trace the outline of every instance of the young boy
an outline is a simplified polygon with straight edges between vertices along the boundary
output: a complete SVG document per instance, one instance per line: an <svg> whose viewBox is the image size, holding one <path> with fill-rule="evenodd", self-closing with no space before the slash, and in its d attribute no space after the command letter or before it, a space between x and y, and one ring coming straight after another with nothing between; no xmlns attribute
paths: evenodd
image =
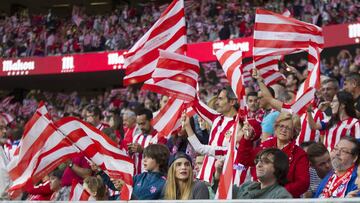
<svg viewBox="0 0 360 203"><path fill-rule="evenodd" d="M131 200L151 200L160 199L162 190L165 184L166 180L166 175L168 167L168 160L170 152L166 146L161 144L151 144L144 149L144 155L143 162L144 168L146 172L144 172L133 177L133 190ZM120 191L124 183L122 180L113 180L115 187Z"/></svg>

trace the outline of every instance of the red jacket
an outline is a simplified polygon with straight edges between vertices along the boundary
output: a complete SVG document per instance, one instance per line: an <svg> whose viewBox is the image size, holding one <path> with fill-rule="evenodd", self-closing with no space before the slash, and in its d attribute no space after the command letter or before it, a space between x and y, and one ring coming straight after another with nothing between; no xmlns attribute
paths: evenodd
<svg viewBox="0 0 360 203"><path fill-rule="evenodd" d="M286 146L281 150L286 153L289 159L289 171L287 176L288 182L285 186L289 193L291 193L294 198L297 198L308 190L310 184L309 165L309 161L306 152L296 145L294 140ZM241 139L238 150L237 162L242 164L246 166L255 166L254 160L259 151L263 149L272 147L277 148L277 139L278 138L274 137L270 139L263 142L259 147L254 148L251 140Z"/></svg>

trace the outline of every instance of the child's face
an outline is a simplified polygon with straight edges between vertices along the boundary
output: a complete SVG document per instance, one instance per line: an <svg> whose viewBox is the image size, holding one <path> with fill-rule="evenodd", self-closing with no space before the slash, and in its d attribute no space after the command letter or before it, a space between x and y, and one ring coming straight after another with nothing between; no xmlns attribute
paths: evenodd
<svg viewBox="0 0 360 203"><path fill-rule="evenodd" d="M61 187L61 181L58 177L54 176L50 176L50 189L53 191L58 191Z"/></svg>
<svg viewBox="0 0 360 203"><path fill-rule="evenodd" d="M161 171L159 169L159 165L156 161L155 159L145 156L143 160L144 169L149 172L150 171L157 172Z"/></svg>

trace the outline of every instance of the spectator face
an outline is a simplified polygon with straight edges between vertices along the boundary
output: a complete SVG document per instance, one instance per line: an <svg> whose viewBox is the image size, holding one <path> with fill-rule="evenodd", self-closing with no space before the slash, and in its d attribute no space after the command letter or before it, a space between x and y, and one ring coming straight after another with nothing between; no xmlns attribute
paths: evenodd
<svg viewBox="0 0 360 203"><path fill-rule="evenodd" d="M177 180L184 181L188 180L188 179L190 176L190 170L192 170L191 165L191 163L185 158L179 158L172 164L175 164L175 177Z"/></svg>
<svg viewBox="0 0 360 203"><path fill-rule="evenodd" d="M204 158L204 156L200 155L196 157L195 162L195 166L194 170L196 173L197 174L199 173L201 168L203 164Z"/></svg>
<svg viewBox="0 0 360 203"><path fill-rule="evenodd" d="M277 139L282 141L283 142L290 142L291 138L292 140L293 128L293 124L291 120L290 119L288 120L284 120L275 125L275 133L277 137Z"/></svg>
<svg viewBox="0 0 360 203"><path fill-rule="evenodd" d="M162 96L162 97L159 104L160 104L160 109L161 109L167 104L168 100L168 96L164 96L166 95Z"/></svg>
<svg viewBox="0 0 360 203"><path fill-rule="evenodd" d="M215 106L216 110L220 113L224 114L230 111L231 109L231 105L229 100L226 95L227 95L227 91L226 90L222 90L219 94L216 101Z"/></svg>
<svg viewBox="0 0 360 203"><path fill-rule="evenodd" d="M60 190L61 186L61 181L58 177L54 176L50 176L50 188L51 190L56 192L56 191Z"/></svg>
<svg viewBox="0 0 360 203"><path fill-rule="evenodd" d="M329 83L324 84L322 91L323 89L323 96L326 101L332 101L333 98L337 91L336 92L336 88L335 85L331 82L327 82Z"/></svg>
<svg viewBox="0 0 360 203"><path fill-rule="evenodd" d="M352 151L355 147L355 145L351 142L347 140L340 140L336 146L334 148L331 153L331 159L332 165L335 171L339 171L341 172L345 171L349 168L356 162L357 158L357 156L352 155Z"/></svg>
<svg viewBox="0 0 360 203"><path fill-rule="evenodd" d="M138 125L142 132L142 133L146 134L150 133L151 127L150 120L147 120L146 115L138 115L136 121L137 121L137 125Z"/></svg>
<svg viewBox="0 0 360 203"><path fill-rule="evenodd" d="M248 96L247 99L247 103L250 111L252 112L256 112L259 108L259 106L258 97L254 96Z"/></svg>
<svg viewBox="0 0 360 203"><path fill-rule="evenodd" d="M291 74L287 76L286 81L286 87L293 87L291 86L296 85L297 82L295 78L294 79L294 75Z"/></svg>
<svg viewBox="0 0 360 203"><path fill-rule="evenodd" d="M99 117L97 116L94 115L96 114L86 111L85 116L85 121L91 124L96 127L99 123L100 121Z"/></svg>
<svg viewBox="0 0 360 203"><path fill-rule="evenodd" d="M144 169L147 171L159 171L159 165L156 161L155 159L145 156L143 160Z"/></svg>
<svg viewBox="0 0 360 203"><path fill-rule="evenodd" d="M324 155L318 157L314 157L314 163L311 163L312 166L316 171L318 175L321 179L325 177L332 168L331 162L330 155L327 151Z"/></svg>
<svg viewBox="0 0 360 203"><path fill-rule="evenodd" d="M136 122L136 118L134 117L132 117L128 115L125 113L123 116L123 123L124 127L131 128L135 126Z"/></svg>
<svg viewBox="0 0 360 203"><path fill-rule="evenodd" d="M355 91L356 87L356 83L353 81L349 80L345 80L344 83L344 89L345 91L353 94Z"/></svg>
<svg viewBox="0 0 360 203"><path fill-rule="evenodd" d="M340 104L336 95L333 97L333 99L331 103L332 114L336 114L340 112L338 112L339 110Z"/></svg>
<svg viewBox="0 0 360 203"><path fill-rule="evenodd" d="M274 160L272 155L264 155L259 158L260 159L255 160L256 164L256 173L257 177L261 183L262 182L264 181L268 182L271 180L277 179L276 178L274 174L275 170L274 165L273 159Z"/></svg>

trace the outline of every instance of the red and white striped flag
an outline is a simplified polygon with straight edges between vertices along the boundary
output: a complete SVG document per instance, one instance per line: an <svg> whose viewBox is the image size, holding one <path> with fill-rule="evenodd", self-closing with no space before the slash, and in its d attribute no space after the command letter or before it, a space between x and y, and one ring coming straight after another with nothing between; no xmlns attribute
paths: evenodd
<svg viewBox="0 0 360 203"><path fill-rule="evenodd" d="M179 99L186 101L190 101L194 100L197 92L196 87L198 76L200 69L198 61L192 58L179 54L161 50L159 59L157 64L155 70L152 75L152 79L145 82L142 88L143 90L147 90Z"/></svg>
<svg viewBox="0 0 360 203"><path fill-rule="evenodd" d="M322 47L324 43L322 35L322 29L312 24L307 23L288 17L265 10L261 9L257 9L256 12L254 30L254 47L253 52L254 60L257 61L259 57L264 56L277 56L284 55L301 51L307 51L309 47L309 42L311 41L317 44L318 47Z"/></svg>
<svg viewBox="0 0 360 203"><path fill-rule="evenodd" d="M103 170L111 178L124 180L126 186L122 188L121 195L121 200L130 200L132 189L132 179L134 172L134 166L132 160L125 151L118 148L116 143L111 140L110 138L95 127L79 119L71 117L65 117L55 123L59 131L61 131L66 137L69 140L89 159Z"/></svg>
<svg viewBox="0 0 360 203"><path fill-rule="evenodd" d="M95 199L85 190L81 184L76 182L77 181L73 181L69 197L69 201L93 201L97 200Z"/></svg>
<svg viewBox="0 0 360 203"><path fill-rule="evenodd" d="M129 51L124 57L125 60L124 65L126 69L126 75L124 79L124 85L128 85L143 82L151 78L152 73L156 66L159 55L159 49L166 50L172 52L184 53L186 48L186 30L184 8L184 0L174 0L150 29Z"/></svg>
<svg viewBox="0 0 360 203"><path fill-rule="evenodd" d="M288 17L268 11L257 8L256 13L254 31L254 47L253 52L254 60L257 61L264 56L278 56L295 53L301 51L307 51L309 54L309 71L311 71L303 85L300 88L297 94L297 101L302 97L302 102L296 101L289 105L283 105L284 109L289 109L294 113L302 113L304 109L314 98L314 90L310 89L310 87L318 88L320 74L319 69L320 53L324 43L322 29L312 24L307 23Z"/></svg>
<svg viewBox="0 0 360 203"><path fill-rule="evenodd" d="M153 127L157 130L158 134L159 137L163 137L168 135L172 133L174 131L181 126L180 119L182 113L184 109L184 101L171 97L167 103L160 111L152 120L151 123Z"/></svg>
<svg viewBox="0 0 360 203"><path fill-rule="evenodd" d="M230 84L232 89L236 95L239 101L241 113L242 115L246 115L246 98L244 84L244 80L241 68L242 62L242 52L240 51L226 50L223 49L216 52L216 56L221 65Z"/></svg>
<svg viewBox="0 0 360 203"><path fill-rule="evenodd" d="M301 84L296 96L296 100L291 104L285 104L283 105L283 109L299 115L304 114L307 107L313 100L315 96L316 89L320 89L320 48L316 46L318 45L315 43L310 42L309 45L309 52L308 59L309 57L308 65L308 69L309 73L305 81Z"/></svg>
<svg viewBox="0 0 360 203"><path fill-rule="evenodd" d="M9 162L8 169L10 177L13 181L13 183L9 190L14 192L22 189L30 184L34 184L57 167L58 165L79 153L79 150L72 145L56 128L51 120L46 108L41 102L39 107L32 118L28 122L25 126L24 130L24 134L19 146L15 152L14 158Z"/></svg>
<svg viewBox="0 0 360 203"><path fill-rule="evenodd" d="M264 56L266 57L261 57L256 61L252 61L245 64L243 64L242 68L244 80L244 85L252 79L251 72L255 67L257 68L261 77L264 78L264 83L267 87L268 86L275 84L281 80L285 79L285 76L281 73L279 72L278 65L278 61L279 61L281 57L279 56Z"/></svg>
<svg viewBox="0 0 360 203"><path fill-rule="evenodd" d="M237 130L239 127L239 121L240 117L239 114L238 114L235 120L235 128L233 132L231 137L229 149L226 156L223 168L222 174L220 175L220 179L217 192L216 193L215 199L232 199L232 192L234 181L234 171L235 151L236 151L235 146L235 139Z"/></svg>
<svg viewBox="0 0 360 203"><path fill-rule="evenodd" d="M195 99L197 92L196 86L200 69L198 60L179 54L166 51L160 50L160 56L156 67L151 79L145 82L142 89L152 91L161 94L169 96L170 98L168 102L165 106L156 116L151 122L154 127L158 132L159 137L166 136L170 134L181 126L180 120L182 112L186 109L187 103L192 101Z"/></svg>

